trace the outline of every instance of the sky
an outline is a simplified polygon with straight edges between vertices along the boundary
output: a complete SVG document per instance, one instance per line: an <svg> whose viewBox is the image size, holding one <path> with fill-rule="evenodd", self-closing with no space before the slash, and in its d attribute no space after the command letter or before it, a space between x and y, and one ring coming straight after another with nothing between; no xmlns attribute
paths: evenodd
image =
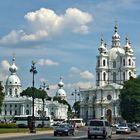
<svg viewBox="0 0 140 140"><path fill-rule="evenodd" d="M121 38L121 47L125 46L125 37L128 36L132 46L136 59L137 75L140 75L140 60L139 62L140 52L140 1L138 0L68 0L11 0L1 0L0 3L0 71L0 79L5 86L5 81L10 73L9 71L9 67L12 63L13 53L16 57L16 65L18 68L17 74L21 81L23 90L32 86L32 75L30 70L33 59L36 63L36 68L38 72L35 76L35 87L38 88L45 82L51 87L48 93L50 96L54 96L58 88L58 83L61 77L63 78L64 88L67 94L67 99L70 101L75 99L71 95L75 89L79 90L79 88L87 88L95 85L96 78L95 74L96 61L96 57L98 53L98 48L100 44L101 36L107 42L107 48L111 48L112 38L114 32L114 28L116 21L118 26L118 32Z"/></svg>

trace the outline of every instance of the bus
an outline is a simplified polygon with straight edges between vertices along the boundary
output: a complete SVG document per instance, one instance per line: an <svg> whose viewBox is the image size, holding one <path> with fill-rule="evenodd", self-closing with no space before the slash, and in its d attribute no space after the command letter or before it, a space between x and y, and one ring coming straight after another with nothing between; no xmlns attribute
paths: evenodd
<svg viewBox="0 0 140 140"><path fill-rule="evenodd" d="M42 117L38 116L35 116L35 127L42 127L42 123L44 120L44 127L50 127L53 123L53 119L52 121L51 116ZM18 116L14 116L13 121L18 125L23 125L28 127L28 118L31 116L27 115L20 115Z"/></svg>

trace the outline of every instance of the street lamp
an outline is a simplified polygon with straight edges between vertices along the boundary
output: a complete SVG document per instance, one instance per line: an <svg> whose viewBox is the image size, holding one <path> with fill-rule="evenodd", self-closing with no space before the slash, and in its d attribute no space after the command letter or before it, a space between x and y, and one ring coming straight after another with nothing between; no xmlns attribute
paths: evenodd
<svg viewBox="0 0 140 140"><path fill-rule="evenodd" d="M79 102L80 100L80 96L79 92L77 92L76 88L74 92L73 91L71 95L75 97L75 100L74 105L77 101L77 94L79 97ZM75 116L76 114L76 108L75 110Z"/></svg>
<svg viewBox="0 0 140 140"><path fill-rule="evenodd" d="M43 99L42 97L43 105L42 118L42 127L44 127L44 123L45 113L45 96ZM46 85L46 83L44 81L42 86L41 84L39 89L40 89L41 91L42 87L45 92L45 89L49 90L49 85Z"/></svg>
<svg viewBox="0 0 140 140"><path fill-rule="evenodd" d="M35 100L34 93L34 75L38 73L37 72L35 65L35 61L32 61L32 63L30 71L33 75L32 86L32 115L31 124L30 133L36 133L35 126L35 122L34 109L34 98Z"/></svg>

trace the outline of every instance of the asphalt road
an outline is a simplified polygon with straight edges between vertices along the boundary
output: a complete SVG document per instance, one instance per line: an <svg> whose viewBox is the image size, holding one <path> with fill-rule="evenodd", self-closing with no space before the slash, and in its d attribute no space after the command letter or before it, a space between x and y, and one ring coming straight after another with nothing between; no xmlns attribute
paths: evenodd
<svg viewBox="0 0 140 140"><path fill-rule="evenodd" d="M36 132L36 134L20 135L21 136L15 135L10 137L9 135L9 137L5 138L7 137L4 138L0 137L0 140L88 140L87 135L87 133L86 128L83 128L76 130L76 132L75 136L53 136L53 135L52 131L51 133L37 134ZM115 134L115 132L112 136L112 139L110 140L140 140L140 131L138 132L133 132L130 134ZM101 140L101 139L103 140L103 138L99 137L101 138L95 139L93 140ZM8 136L8 134L6 135Z"/></svg>

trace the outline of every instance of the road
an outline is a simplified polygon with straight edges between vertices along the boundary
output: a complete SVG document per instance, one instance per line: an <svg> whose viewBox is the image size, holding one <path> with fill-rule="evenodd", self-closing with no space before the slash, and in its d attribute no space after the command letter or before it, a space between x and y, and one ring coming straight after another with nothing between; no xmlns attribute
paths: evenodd
<svg viewBox="0 0 140 140"><path fill-rule="evenodd" d="M76 132L75 136L53 136L53 133L45 134L30 134L26 136L17 136L15 135L14 137L2 138L1 136L0 140L88 140L87 136L87 132L85 128L81 128L81 129L76 130ZM134 132L133 132L130 134L115 134L115 133L112 135L112 139L110 140L140 140L140 131L138 133ZM99 138L97 139L93 139L96 140L103 140L103 138Z"/></svg>

